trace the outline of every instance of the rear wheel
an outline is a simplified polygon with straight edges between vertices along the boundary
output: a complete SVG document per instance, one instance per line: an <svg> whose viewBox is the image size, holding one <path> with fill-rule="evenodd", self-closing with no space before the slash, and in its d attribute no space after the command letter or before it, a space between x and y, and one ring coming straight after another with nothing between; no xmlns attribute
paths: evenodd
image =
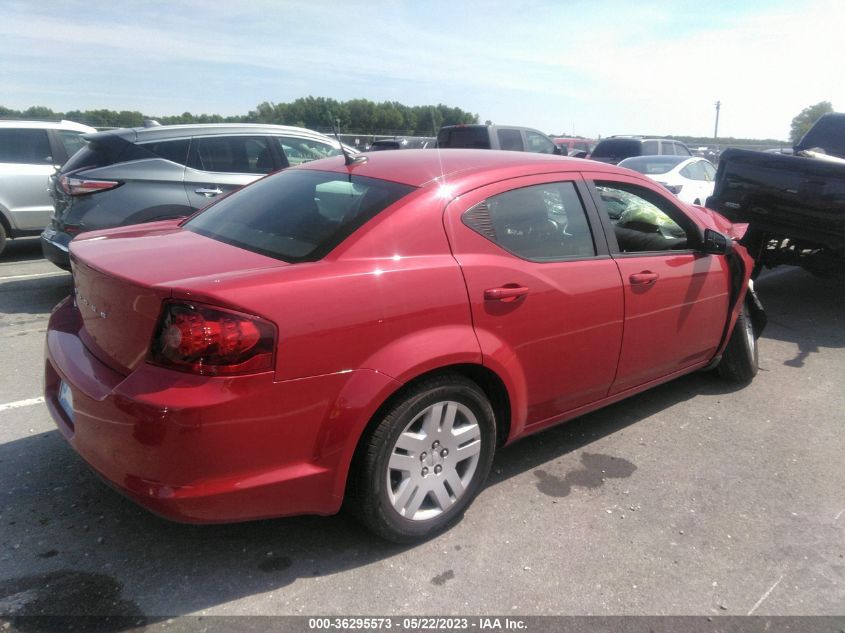
<svg viewBox="0 0 845 633"><path fill-rule="evenodd" d="M7 236L5 228L0 221L0 255L4 251L7 241Z"/></svg>
<svg viewBox="0 0 845 633"><path fill-rule="evenodd" d="M397 542L410 542L434 535L456 521L481 489L490 469L496 437L494 415L488 399L476 384L458 375L445 375L427 380L410 389L382 418L365 443L361 461L355 474L358 497L353 508L365 525L381 537Z"/></svg>
<svg viewBox="0 0 845 633"><path fill-rule="evenodd" d="M729 341L717 369L722 378L735 382L749 383L758 372L758 352L757 337L747 307L744 306L736 322Z"/></svg>

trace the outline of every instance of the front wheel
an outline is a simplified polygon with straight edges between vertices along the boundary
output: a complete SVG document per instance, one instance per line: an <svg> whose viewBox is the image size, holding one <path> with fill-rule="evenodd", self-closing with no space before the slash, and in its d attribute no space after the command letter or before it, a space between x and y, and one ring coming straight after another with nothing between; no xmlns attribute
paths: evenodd
<svg viewBox="0 0 845 633"><path fill-rule="evenodd" d="M361 461L355 474L358 497L352 507L365 525L382 537L395 542L411 542L429 537L448 527L458 518L479 492L489 472L494 452L496 434L493 410L487 397L476 384L459 375L445 375L426 380L412 388L386 412L365 442Z"/></svg>
<svg viewBox="0 0 845 633"><path fill-rule="evenodd" d="M717 368L719 375L723 378L734 382L749 383L758 372L758 351L757 336L746 305L744 305L742 310L738 317L722 358Z"/></svg>
<svg viewBox="0 0 845 633"><path fill-rule="evenodd" d="M7 241L7 235L5 229L1 221L0 224L0 255L4 251Z"/></svg>

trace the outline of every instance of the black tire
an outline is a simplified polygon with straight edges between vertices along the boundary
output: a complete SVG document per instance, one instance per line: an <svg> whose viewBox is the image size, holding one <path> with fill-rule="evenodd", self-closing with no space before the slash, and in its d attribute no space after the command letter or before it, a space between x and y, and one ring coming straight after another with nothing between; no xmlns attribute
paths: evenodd
<svg viewBox="0 0 845 633"><path fill-rule="evenodd" d="M7 243L7 236L5 228L0 221L0 255L4 250Z"/></svg>
<svg viewBox="0 0 845 633"><path fill-rule="evenodd" d="M724 379L734 382L749 383L758 372L758 354L757 335L754 331L753 324L746 306L744 306L736 322L721 360L717 368L720 376Z"/></svg>
<svg viewBox="0 0 845 633"><path fill-rule="evenodd" d="M419 541L437 534L457 521L481 489L488 475L494 454L496 438L495 417L489 400L475 383L457 374L447 374L426 379L411 387L390 406L363 441L351 474L349 507L368 528L382 538L401 543ZM450 413L460 438L445 429ZM396 458L410 465L407 472L392 467ZM428 434L423 425L430 419L438 431ZM403 444L409 441L420 442L411 448L399 445L400 435ZM408 506L415 506L411 517L401 515ZM407 488L412 489L407 503L400 509ZM441 456L447 444L453 453ZM457 486L449 483L457 478ZM471 436L467 441L462 434ZM448 498L443 502L444 491Z"/></svg>

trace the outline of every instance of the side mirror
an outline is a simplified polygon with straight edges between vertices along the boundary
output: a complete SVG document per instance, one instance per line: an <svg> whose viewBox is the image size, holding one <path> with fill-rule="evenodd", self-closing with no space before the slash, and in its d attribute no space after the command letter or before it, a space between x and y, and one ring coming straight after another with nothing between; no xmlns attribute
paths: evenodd
<svg viewBox="0 0 845 633"><path fill-rule="evenodd" d="M553 154L567 156L567 152L566 148L561 146L555 145L555 147L553 151Z"/></svg>
<svg viewBox="0 0 845 633"><path fill-rule="evenodd" d="M586 151L581 150L579 151L573 151L570 155L570 157L585 159L587 158L588 154Z"/></svg>
<svg viewBox="0 0 845 633"><path fill-rule="evenodd" d="M728 254L732 248L732 240L723 234L708 228L704 232L702 245L700 250L705 253L712 254Z"/></svg>

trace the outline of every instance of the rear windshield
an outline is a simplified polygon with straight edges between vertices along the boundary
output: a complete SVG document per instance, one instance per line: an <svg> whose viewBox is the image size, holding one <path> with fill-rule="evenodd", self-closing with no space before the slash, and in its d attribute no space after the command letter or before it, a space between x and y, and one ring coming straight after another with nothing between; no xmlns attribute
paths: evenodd
<svg viewBox="0 0 845 633"><path fill-rule="evenodd" d="M642 141L636 139L608 139L600 141L592 153L592 158L625 158L631 156L636 156L641 154L640 146Z"/></svg>
<svg viewBox="0 0 845 633"><path fill-rule="evenodd" d="M88 145L77 152L66 162L61 171L63 174L85 168L89 169L103 167L117 163L156 157L156 154L119 136L110 134L99 134L89 141ZM185 149L186 153L188 140L184 140Z"/></svg>
<svg viewBox="0 0 845 633"><path fill-rule="evenodd" d="M682 156L676 156L656 155L654 156L634 157L626 159L619 163L619 167L623 167L631 169L644 174L663 174L669 172L680 163L688 159L688 157Z"/></svg>
<svg viewBox="0 0 845 633"><path fill-rule="evenodd" d="M471 127L457 127L441 129L438 134L437 141L437 146L441 148L471 148L490 149L490 144L489 137L487 128L483 126L477 127Z"/></svg>
<svg viewBox="0 0 845 633"><path fill-rule="evenodd" d="M199 234L251 251L288 262L313 261L320 259L371 218L412 191L414 187L381 180L337 173L308 170L287 170L258 181L211 206L187 222L183 227Z"/></svg>

